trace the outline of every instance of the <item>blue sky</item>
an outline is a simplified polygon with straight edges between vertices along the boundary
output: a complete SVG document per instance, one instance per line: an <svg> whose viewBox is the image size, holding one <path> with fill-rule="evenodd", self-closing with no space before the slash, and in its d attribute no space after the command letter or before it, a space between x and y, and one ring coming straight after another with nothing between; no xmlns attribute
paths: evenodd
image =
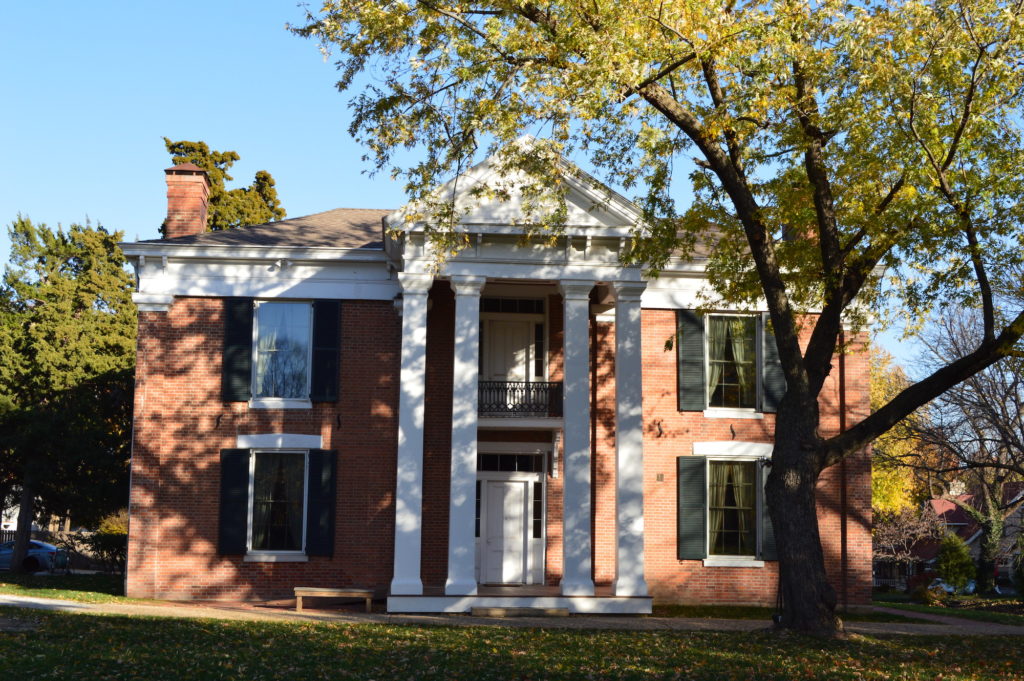
<svg viewBox="0 0 1024 681"><path fill-rule="evenodd" d="M218 0L161 2L100 0L93 3L5 3L0 15L0 81L5 103L0 109L0 146L5 154L0 172L0 257L9 255L6 227L19 213L51 225L91 220L124 232L127 240L155 238L166 209L164 170L170 163L161 138L204 140L215 150L236 150L242 157L232 170L235 186L248 184L257 170L268 169L276 180L280 198L289 215L298 216L338 207L397 207L403 203L401 185L384 176L373 180L360 172L369 167L347 133L348 115L344 97L335 90L336 71L332 63L325 63L314 43L294 36L284 29L287 22L302 24L303 10L292 2Z"/></svg>
<svg viewBox="0 0 1024 681"><path fill-rule="evenodd" d="M167 207L163 169L171 165L161 137L205 141L215 150L236 150L242 158L233 168L234 186L249 184L257 170L266 169L274 176L281 202L291 217L342 207L396 208L404 202L402 186L385 175L370 179L362 150L348 135L347 99L335 90L336 67L322 58L315 43L295 37L285 29L285 23L302 24L305 11L293 2L221 0L163 2L111 0L84 3L59 0L55 3L5 3L0 15L0 141L4 157L0 170L0 255L5 263L10 249L6 228L19 213L50 225L90 221L124 232L125 240L156 238ZM886 344L901 357L907 357L905 346L890 339Z"/></svg>

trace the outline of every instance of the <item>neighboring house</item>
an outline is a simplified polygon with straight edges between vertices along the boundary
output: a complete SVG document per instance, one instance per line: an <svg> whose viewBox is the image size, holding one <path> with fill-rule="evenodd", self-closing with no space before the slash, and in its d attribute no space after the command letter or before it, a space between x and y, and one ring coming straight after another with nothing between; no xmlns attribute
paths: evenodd
<svg viewBox="0 0 1024 681"><path fill-rule="evenodd" d="M420 225L403 226L400 211L343 209L226 232L204 233L206 178L195 166L169 168L167 239L121 244L139 274L139 329L127 585L128 596L184 599L285 597L296 586L361 586L385 596L391 612L459 612L482 606L564 607L574 612L646 613L654 600L697 603L776 603L778 567L762 486L770 464L775 406L783 387L765 317L724 308L704 316L695 311L704 279L703 261L672 261L658 280L618 261L641 214L633 204L566 166L569 210L565 232L553 245L521 242L519 226L530 219L517 199L483 201L460 219L469 247L437 267ZM818 494L821 534L828 568L842 599L870 602L870 455L865 451L823 474ZM850 423L868 412L868 356L858 352L840 357L822 395L823 431L836 432L843 404ZM488 160L459 179L462 193L494 171Z"/></svg>
<svg viewBox="0 0 1024 681"><path fill-rule="evenodd" d="M967 544L973 558L977 560L980 548L981 529L975 520L958 504L947 498L930 499L927 503L949 531L955 532ZM1024 519L1024 507L1020 507L1005 520L1001 552L996 567L997 577L1009 580L1012 569L1012 562L1016 552L1016 544ZM918 558L926 568L932 568L938 553L938 544L934 542L924 544L917 550ZM1004 506L1007 507L1019 501L1024 494L1024 483L1007 483L1003 489ZM956 500L963 504L974 505L974 494L964 493L955 495Z"/></svg>

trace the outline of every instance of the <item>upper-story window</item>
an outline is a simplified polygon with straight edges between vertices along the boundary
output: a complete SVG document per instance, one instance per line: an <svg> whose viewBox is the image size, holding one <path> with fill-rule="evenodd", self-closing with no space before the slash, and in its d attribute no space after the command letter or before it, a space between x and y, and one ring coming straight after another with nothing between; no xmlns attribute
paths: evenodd
<svg viewBox="0 0 1024 681"><path fill-rule="evenodd" d="M255 339L253 351L253 398L309 399L311 357L312 308L309 302L272 302L260 301L256 308Z"/></svg>
<svg viewBox="0 0 1024 681"><path fill-rule="evenodd" d="M225 298L225 322L222 387L223 401L248 401L253 408L308 408L313 403L338 400L341 348L341 304L336 300L290 301L271 300L259 301L249 298Z"/></svg>
<svg viewBox="0 0 1024 681"><path fill-rule="evenodd" d="M759 412L774 412L785 391L785 380L780 367L774 337L765 331L764 315L718 314L702 314L693 310L679 310L677 342L679 411L704 411L707 416L725 415L741 417L745 414L759 418Z"/></svg>
<svg viewBox="0 0 1024 681"><path fill-rule="evenodd" d="M757 405L758 365L756 318L749 316L712 315L707 318L707 385L708 407L739 408L755 409Z"/></svg>

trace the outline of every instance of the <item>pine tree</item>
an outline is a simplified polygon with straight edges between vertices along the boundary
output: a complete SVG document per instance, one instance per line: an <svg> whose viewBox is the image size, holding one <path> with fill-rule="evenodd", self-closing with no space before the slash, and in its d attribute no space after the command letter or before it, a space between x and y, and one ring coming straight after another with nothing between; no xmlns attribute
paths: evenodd
<svg viewBox="0 0 1024 681"><path fill-rule="evenodd" d="M136 311L131 299L133 282L117 243L123 236L98 227L73 225L67 230L49 228L20 215L10 227L11 255L0 290L0 477L20 489L20 507L13 568L19 568L37 510L75 514L80 518L102 515L125 505L136 326Z"/></svg>
<svg viewBox="0 0 1024 681"><path fill-rule="evenodd" d="M234 179L228 172L233 164L241 158L236 151L211 151L206 143L201 141L173 141L165 137L164 142L174 164L192 163L206 170L210 187L207 227L208 231L219 231L250 225L259 224L282 219L286 214L278 199L274 180L268 171L261 170L256 173L253 183L247 187L226 190L225 183ZM165 231L161 225L161 234Z"/></svg>

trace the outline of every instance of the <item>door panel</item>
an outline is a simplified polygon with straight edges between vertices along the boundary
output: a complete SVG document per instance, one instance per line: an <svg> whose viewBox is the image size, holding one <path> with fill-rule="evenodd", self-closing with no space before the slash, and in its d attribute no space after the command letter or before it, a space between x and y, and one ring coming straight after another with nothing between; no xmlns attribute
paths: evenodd
<svg viewBox="0 0 1024 681"><path fill-rule="evenodd" d="M526 535L526 482L488 481L486 493L486 524L484 532L485 553L484 558L484 582L494 584L516 584L525 582L525 558L524 547Z"/></svg>
<svg viewBox="0 0 1024 681"><path fill-rule="evenodd" d="M530 356L532 347L531 322L518 321L490 320L485 339L485 366L486 380L503 381L526 381L530 364Z"/></svg>

